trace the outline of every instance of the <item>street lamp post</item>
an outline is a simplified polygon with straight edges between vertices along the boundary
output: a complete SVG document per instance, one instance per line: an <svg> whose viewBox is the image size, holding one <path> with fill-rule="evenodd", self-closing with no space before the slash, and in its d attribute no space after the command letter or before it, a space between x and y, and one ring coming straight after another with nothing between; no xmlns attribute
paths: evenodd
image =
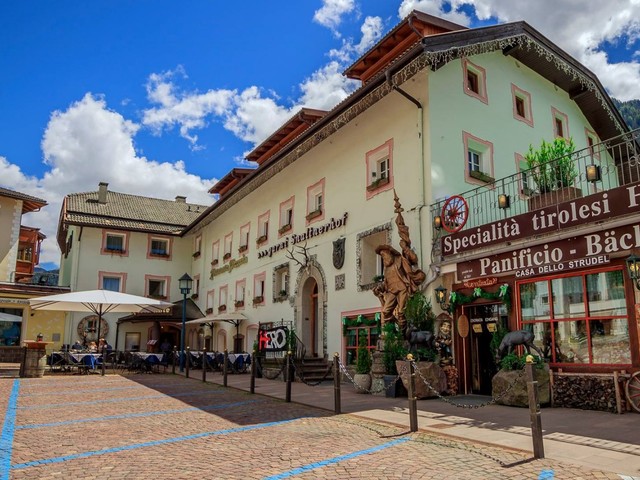
<svg viewBox="0 0 640 480"><path fill-rule="evenodd" d="M186 306L187 296L191 290L193 280L186 272L179 280L179 287L181 292L183 296L182 321L181 337L180 352L180 372L184 372L185 360L185 334L186 312Z"/></svg>

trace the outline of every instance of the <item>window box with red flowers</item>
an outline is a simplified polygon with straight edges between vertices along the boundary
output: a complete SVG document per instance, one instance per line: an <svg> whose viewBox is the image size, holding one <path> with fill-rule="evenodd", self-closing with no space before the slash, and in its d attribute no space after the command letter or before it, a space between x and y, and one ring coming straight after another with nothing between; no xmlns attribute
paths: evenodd
<svg viewBox="0 0 640 480"><path fill-rule="evenodd" d="M308 213L305 218L306 218L307 221L309 221L322 215L322 211L321 209L317 209Z"/></svg>
<svg viewBox="0 0 640 480"><path fill-rule="evenodd" d="M218 312L222 312L226 311L226 305L223 304L218 307Z"/></svg>
<svg viewBox="0 0 640 480"><path fill-rule="evenodd" d="M224 254L223 259L224 260L229 260L231 257L231 252L228 252Z"/></svg>
<svg viewBox="0 0 640 480"><path fill-rule="evenodd" d="M238 249L238 251L240 254L246 252L248 249L248 245L241 245Z"/></svg>
<svg viewBox="0 0 640 480"><path fill-rule="evenodd" d="M290 224L286 224L282 226L281 226L278 231L280 235L281 234L286 233L292 229L292 225Z"/></svg>
<svg viewBox="0 0 640 480"><path fill-rule="evenodd" d="M240 308L244 307L244 300L238 300L234 302L235 309L236 308Z"/></svg>
<svg viewBox="0 0 640 480"><path fill-rule="evenodd" d="M264 296L257 296L253 298L253 304L254 306L258 305L263 304L264 300Z"/></svg>
<svg viewBox="0 0 640 480"><path fill-rule="evenodd" d="M214 308L210 307L206 309L205 313L207 314L211 314L213 313L213 309Z"/></svg>
<svg viewBox="0 0 640 480"><path fill-rule="evenodd" d="M256 241L257 245L259 245L265 242L266 242L267 238L268 238L267 235L263 235L259 237L258 237Z"/></svg>
<svg viewBox="0 0 640 480"><path fill-rule="evenodd" d="M217 258L215 259L211 262L211 265L214 266L218 265L219 261Z"/></svg>

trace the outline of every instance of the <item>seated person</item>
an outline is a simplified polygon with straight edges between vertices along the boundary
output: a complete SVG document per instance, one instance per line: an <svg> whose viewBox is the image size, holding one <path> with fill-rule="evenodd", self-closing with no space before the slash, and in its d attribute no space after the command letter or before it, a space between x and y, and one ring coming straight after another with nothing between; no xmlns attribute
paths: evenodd
<svg viewBox="0 0 640 480"><path fill-rule="evenodd" d="M90 352L96 352L97 350L97 346L95 342L93 340L91 343L90 341L88 348Z"/></svg>
<svg viewBox="0 0 640 480"><path fill-rule="evenodd" d="M99 339L98 347L98 352L100 352L101 353L104 348L106 352L108 352L112 351L112 347L108 344L104 338L100 338L102 339Z"/></svg>
<svg viewBox="0 0 640 480"><path fill-rule="evenodd" d="M71 347L71 349L76 350L82 350L84 347L80 341L81 340L76 340L74 344Z"/></svg>

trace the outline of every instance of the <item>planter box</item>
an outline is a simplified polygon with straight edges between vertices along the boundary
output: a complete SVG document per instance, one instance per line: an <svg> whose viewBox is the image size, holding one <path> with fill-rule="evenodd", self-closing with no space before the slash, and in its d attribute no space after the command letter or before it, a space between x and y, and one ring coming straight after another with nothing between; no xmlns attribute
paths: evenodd
<svg viewBox="0 0 640 480"><path fill-rule="evenodd" d="M469 172L469 176L477 180L479 180L486 183L492 183L496 180L492 177L483 172L474 170Z"/></svg>
<svg viewBox="0 0 640 480"><path fill-rule="evenodd" d="M383 378L384 383L385 395L388 399L389 398L407 397L408 393L400 377L392 375L384 375Z"/></svg>
<svg viewBox="0 0 640 480"><path fill-rule="evenodd" d="M371 192L385 185L389 184L389 179L387 178L382 178L373 182L368 186L367 187L367 191Z"/></svg>
<svg viewBox="0 0 640 480"><path fill-rule="evenodd" d="M291 230L292 229L292 225L290 224L285 225L281 226L278 231L280 235L281 234L285 233Z"/></svg>
<svg viewBox="0 0 640 480"><path fill-rule="evenodd" d="M530 212L531 211L540 209L582 197L582 193L581 189L573 187L564 187L564 188L531 196L527 201Z"/></svg>
<svg viewBox="0 0 640 480"><path fill-rule="evenodd" d="M267 240L267 235L263 235L259 237L258 237L256 241L257 244L259 245Z"/></svg>
<svg viewBox="0 0 640 480"><path fill-rule="evenodd" d="M306 220L309 221L322 215L322 210L315 210L306 215Z"/></svg>

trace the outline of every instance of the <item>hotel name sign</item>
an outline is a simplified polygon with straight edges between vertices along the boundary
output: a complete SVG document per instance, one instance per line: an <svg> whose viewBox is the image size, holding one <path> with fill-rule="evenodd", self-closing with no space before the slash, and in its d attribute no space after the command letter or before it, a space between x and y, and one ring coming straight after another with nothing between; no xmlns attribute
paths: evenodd
<svg viewBox="0 0 640 480"><path fill-rule="evenodd" d="M541 234L558 231L570 227L610 219L614 217L640 212L640 183L629 186L619 187L541 209L512 217L503 221L496 222L445 236L442 240L442 253L444 257L455 255L463 252L482 248L502 242L506 242Z"/></svg>
<svg viewBox="0 0 640 480"><path fill-rule="evenodd" d="M345 226L348 218L348 214L346 211L342 217L335 219L332 217L330 221L318 227L308 227L304 233L298 234L292 234L287 236L278 243L258 252L258 258L271 257L275 253L281 250L286 250L291 245L295 245L299 243L341 227Z"/></svg>

